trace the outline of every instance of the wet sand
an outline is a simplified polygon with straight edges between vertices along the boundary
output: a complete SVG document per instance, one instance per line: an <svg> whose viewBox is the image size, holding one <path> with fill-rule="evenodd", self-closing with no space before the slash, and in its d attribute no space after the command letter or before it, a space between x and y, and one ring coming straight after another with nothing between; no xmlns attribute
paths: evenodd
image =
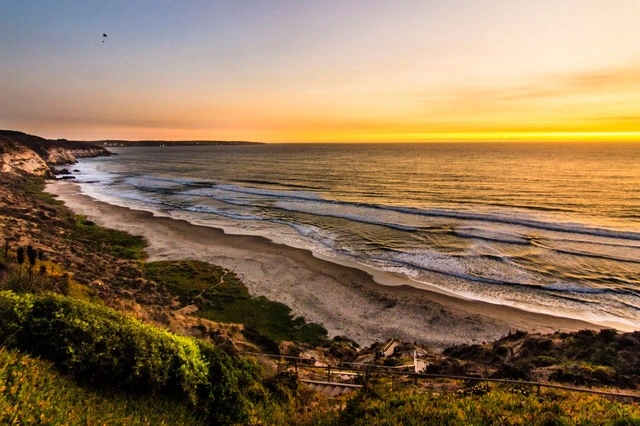
<svg viewBox="0 0 640 426"><path fill-rule="evenodd" d="M323 325L331 335L347 336L364 345L392 337L407 341L424 343L437 350L455 344L493 340L515 330L534 332L572 331L587 328L599 329L603 327L577 320L528 312L511 307L464 299L406 285L399 285L402 281L397 277L376 274L315 257L310 251L275 243L261 236L229 235L220 229L190 224L186 221L156 216L149 212L134 210L101 202L80 193L80 187L76 183L59 181L47 185L47 191L58 196L72 210L103 226L122 230L145 237L149 244L148 251L150 261L189 259L205 261L230 269L240 277L254 296L263 296L289 305L295 314Z"/></svg>

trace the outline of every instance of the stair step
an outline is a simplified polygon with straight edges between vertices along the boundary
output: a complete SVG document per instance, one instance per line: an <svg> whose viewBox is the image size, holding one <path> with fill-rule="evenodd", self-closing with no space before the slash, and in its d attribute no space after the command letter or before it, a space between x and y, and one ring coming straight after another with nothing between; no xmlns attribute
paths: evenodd
<svg viewBox="0 0 640 426"><path fill-rule="evenodd" d="M328 385L323 389L323 391L322 393L326 395L331 395L332 391L336 388L334 386Z"/></svg>
<svg viewBox="0 0 640 426"><path fill-rule="evenodd" d="M345 388L341 386L335 386L331 392L328 394L331 396L337 396L343 393Z"/></svg>
<svg viewBox="0 0 640 426"><path fill-rule="evenodd" d="M316 392L321 393L325 395L334 397L346 393L350 392L362 387L358 385L342 383L322 382L318 382L307 380L302 380L310 389Z"/></svg>

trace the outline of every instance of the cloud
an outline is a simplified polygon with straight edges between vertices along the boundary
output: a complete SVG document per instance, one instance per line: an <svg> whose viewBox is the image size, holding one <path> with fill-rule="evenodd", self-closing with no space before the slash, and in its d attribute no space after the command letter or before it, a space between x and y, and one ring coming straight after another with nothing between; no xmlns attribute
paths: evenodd
<svg viewBox="0 0 640 426"><path fill-rule="evenodd" d="M640 62L631 65L564 74L549 74L532 78L520 84L480 86L471 86L458 89L433 91L422 96L422 108L425 126L438 131L547 131L566 130L621 131L640 130L637 114L640 107Z"/></svg>
<svg viewBox="0 0 640 426"><path fill-rule="evenodd" d="M640 91L640 64L630 67L623 67L611 69L576 73L571 75L548 75L537 80L534 85L508 88L501 98L506 99L528 99L558 97L580 94L607 94L624 90Z"/></svg>

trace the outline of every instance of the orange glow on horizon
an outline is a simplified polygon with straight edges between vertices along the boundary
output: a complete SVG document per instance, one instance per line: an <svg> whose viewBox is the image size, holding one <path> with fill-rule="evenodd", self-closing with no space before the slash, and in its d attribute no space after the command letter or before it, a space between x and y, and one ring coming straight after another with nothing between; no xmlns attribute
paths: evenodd
<svg viewBox="0 0 640 426"><path fill-rule="evenodd" d="M0 128L18 130L45 137L81 140L237 140L267 142L415 142L444 141L640 141L640 43L629 42L640 39L640 0L617 0L615 7L599 0L565 0L462 2L406 0L396 3L347 1L335 3L295 2L279 8L270 2L202 2L158 6L153 13L134 2L117 2L112 5L74 0L45 8L26 2L12 2L0 16L0 76ZM85 36L94 16L110 17L102 25L112 28L107 43Z"/></svg>
<svg viewBox="0 0 640 426"><path fill-rule="evenodd" d="M636 142L640 142L640 132L488 132L482 133L466 132L453 132L447 133L376 133L353 138L354 134L329 134L319 138L317 134L301 135L285 142L312 143L332 142L355 143L418 143L441 142ZM278 140L265 142L284 142Z"/></svg>

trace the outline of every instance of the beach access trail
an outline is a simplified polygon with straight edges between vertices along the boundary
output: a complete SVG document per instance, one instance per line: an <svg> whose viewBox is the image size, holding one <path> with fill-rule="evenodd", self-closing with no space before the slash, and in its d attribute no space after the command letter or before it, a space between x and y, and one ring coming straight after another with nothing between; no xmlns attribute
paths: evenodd
<svg viewBox="0 0 640 426"><path fill-rule="evenodd" d="M58 181L47 185L46 191L56 195L72 210L105 227L117 229L145 237L148 242L149 261L193 259L213 263L235 272L247 286L253 296L262 296L289 305L295 314L304 316L308 320L322 324L331 334L347 336L364 346L393 337L406 341L424 343L437 350L456 344L490 341L516 330L545 333L559 330L572 331L587 328L602 328L586 322L524 311L510 307L463 299L406 285L398 276L379 274L375 276L362 270L315 257L310 251L275 243L261 236L230 235L217 228L194 225L187 222L101 202L81 193L78 183Z"/></svg>

